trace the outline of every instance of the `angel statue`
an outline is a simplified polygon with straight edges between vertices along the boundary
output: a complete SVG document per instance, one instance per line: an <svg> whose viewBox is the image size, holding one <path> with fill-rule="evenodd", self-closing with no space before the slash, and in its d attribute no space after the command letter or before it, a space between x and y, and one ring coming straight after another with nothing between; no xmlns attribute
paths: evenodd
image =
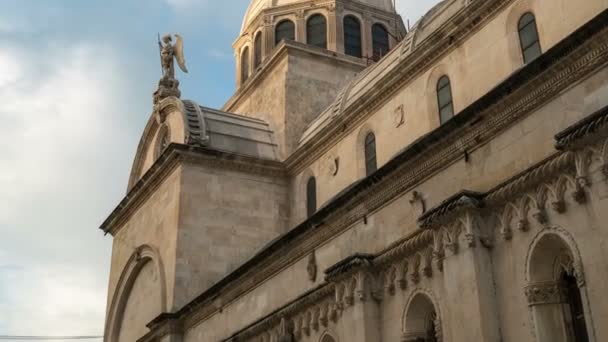
<svg viewBox="0 0 608 342"><path fill-rule="evenodd" d="M160 50L161 62L163 74L163 78L168 79L175 79L174 58L177 62L180 68L184 73L188 73L185 62L183 51L183 39L179 34L175 34L176 41L174 45L172 45L172 39L171 35L165 35L162 39L163 42L161 44L160 38L158 43Z"/></svg>

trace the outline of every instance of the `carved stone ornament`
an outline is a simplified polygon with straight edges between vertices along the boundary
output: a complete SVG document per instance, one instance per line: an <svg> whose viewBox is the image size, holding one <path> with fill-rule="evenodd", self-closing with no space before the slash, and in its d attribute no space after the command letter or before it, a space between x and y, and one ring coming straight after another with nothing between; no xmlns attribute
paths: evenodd
<svg viewBox="0 0 608 342"><path fill-rule="evenodd" d="M314 251L309 255L308 260L307 269L308 277L311 282L315 282L317 277L317 268L315 252Z"/></svg>
<svg viewBox="0 0 608 342"><path fill-rule="evenodd" d="M329 156L326 161L328 174L331 176L335 176L338 174L339 170L340 163L340 159L339 157Z"/></svg>
<svg viewBox="0 0 608 342"><path fill-rule="evenodd" d="M530 285L525 288L525 292L528 303L531 306L547 304L556 304L565 303L567 300L567 294L566 289L557 282L552 281L548 282L537 283Z"/></svg>
<svg viewBox="0 0 608 342"><path fill-rule="evenodd" d="M395 110L393 114L394 123L397 128L403 125L405 121L404 105L399 105Z"/></svg>
<svg viewBox="0 0 608 342"><path fill-rule="evenodd" d="M179 34L175 34L176 42L172 44L172 35L166 35L163 37L161 43L160 36L158 42L160 53L162 72L162 76L158 84L158 88L154 94L153 99L155 105L157 105L162 99L173 96L178 98L182 95L179 89L179 82L175 77L175 61L177 61L179 67L184 73L188 73L183 51L183 39Z"/></svg>

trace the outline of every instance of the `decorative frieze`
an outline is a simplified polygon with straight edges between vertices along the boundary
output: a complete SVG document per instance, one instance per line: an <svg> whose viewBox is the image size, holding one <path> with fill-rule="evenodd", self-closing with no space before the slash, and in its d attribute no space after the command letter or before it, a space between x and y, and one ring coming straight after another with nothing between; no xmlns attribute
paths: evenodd
<svg viewBox="0 0 608 342"><path fill-rule="evenodd" d="M535 283L530 285L525 288L525 294L529 305L531 306L551 304L559 304L567 302L567 289L557 282L552 281L548 282Z"/></svg>

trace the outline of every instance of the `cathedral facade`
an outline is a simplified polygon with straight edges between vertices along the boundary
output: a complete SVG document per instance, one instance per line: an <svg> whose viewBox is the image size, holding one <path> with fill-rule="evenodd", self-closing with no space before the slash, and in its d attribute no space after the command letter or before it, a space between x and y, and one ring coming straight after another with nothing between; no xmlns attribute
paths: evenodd
<svg viewBox="0 0 608 342"><path fill-rule="evenodd" d="M138 147L126 195L100 228L114 238L104 342L524 342L608 342L608 97L608 0L443 0L409 28L395 12L392 0L252 0L234 46L238 88L222 109L211 109L181 98L177 80L165 75L154 98L154 107Z"/></svg>

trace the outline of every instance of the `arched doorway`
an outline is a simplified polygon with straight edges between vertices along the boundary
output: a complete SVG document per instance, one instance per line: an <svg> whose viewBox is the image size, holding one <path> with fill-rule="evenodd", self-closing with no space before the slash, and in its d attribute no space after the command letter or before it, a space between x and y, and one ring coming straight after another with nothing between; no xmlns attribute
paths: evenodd
<svg viewBox="0 0 608 342"><path fill-rule="evenodd" d="M559 341L580 342L589 342L589 330L587 322L584 293L584 278L578 255L560 235L553 233L548 233L540 236L532 248L528 258L528 278L529 284L526 288L525 292L532 314L536 335L539 342Z"/></svg>
<svg viewBox="0 0 608 342"><path fill-rule="evenodd" d="M422 293L417 293L410 302L406 310L405 317L404 332L402 341L407 342L439 342L441 341L439 316L434 304L426 294Z"/></svg>

